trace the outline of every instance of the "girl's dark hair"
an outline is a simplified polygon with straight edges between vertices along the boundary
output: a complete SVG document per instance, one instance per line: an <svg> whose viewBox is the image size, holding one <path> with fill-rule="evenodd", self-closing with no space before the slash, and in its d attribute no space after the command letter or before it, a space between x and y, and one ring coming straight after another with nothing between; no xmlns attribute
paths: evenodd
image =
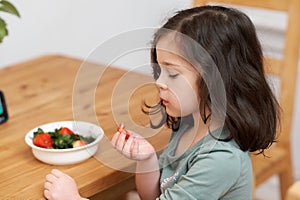
<svg viewBox="0 0 300 200"><path fill-rule="evenodd" d="M276 140L276 131L278 127L279 117L279 105L266 80L263 68L263 55L260 43L258 40L254 26L250 19L243 13L235 9L218 6L202 6L181 11L167 21L156 33L153 40L151 52L151 57L154 80L158 79L160 72L160 67L157 62L156 45L159 39L167 33L164 29L175 31L187 36L195 41L205 49L214 63L221 76L225 88L226 96L226 101L225 126L230 130L231 136L226 140L234 139L243 151L259 151L262 153ZM200 112L204 123L210 116L205 113L206 108L211 109L212 103L207 84L201 76L198 82L199 86L200 108ZM194 60L201 65L201 70L204 74L213 67L205 62L205 57L186 45L182 44L177 45L182 49L187 58ZM175 131L178 129L178 123L183 119L170 117L165 113L167 115L159 126L165 123ZM164 107L161 102L155 107L160 109L164 112ZM213 80L210 84L214 84Z"/></svg>

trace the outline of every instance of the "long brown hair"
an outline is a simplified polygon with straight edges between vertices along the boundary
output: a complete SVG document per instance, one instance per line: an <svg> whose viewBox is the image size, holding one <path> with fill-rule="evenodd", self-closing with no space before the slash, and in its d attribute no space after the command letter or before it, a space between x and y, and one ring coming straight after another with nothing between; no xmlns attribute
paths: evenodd
<svg viewBox="0 0 300 200"><path fill-rule="evenodd" d="M151 58L153 70L153 75L155 80L160 76L160 67L157 61L156 49L156 45L158 41L165 33L164 29L176 31L189 37L202 46L210 56L217 68L222 78L226 94L226 102L225 125L230 131L231 135L229 139L233 138L243 151L259 151L263 153L275 140L279 121L279 105L266 80L263 68L263 55L261 46L256 34L255 27L249 18L243 13L235 9L218 6L202 6L181 11L167 21L156 33L153 40L151 52ZM210 116L205 113L204 107L211 108L211 97L209 93L207 85L204 80L199 78L200 113L204 121ZM192 59L199 63L202 71L211 70L211 66L204 62L205 58L187 45L180 44L180 46L187 57ZM183 119L168 116L162 119L166 120L156 126L161 126L166 122L169 127L176 131L178 128L178 122ZM160 102L158 108L164 110L164 106Z"/></svg>

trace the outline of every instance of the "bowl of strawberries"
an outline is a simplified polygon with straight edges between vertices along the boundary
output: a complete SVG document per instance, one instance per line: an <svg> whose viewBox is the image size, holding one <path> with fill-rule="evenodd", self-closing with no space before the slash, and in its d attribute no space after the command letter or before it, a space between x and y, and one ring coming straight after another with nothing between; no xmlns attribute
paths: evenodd
<svg viewBox="0 0 300 200"><path fill-rule="evenodd" d="M60 122L55 122L44 124L34 128L28 132L25 136L25 141L27 145L31 147L33 155L39 160L45 163L56 165L62 165L73 164L81 162L91 157L97 152L98 148L99 142L102 138L104 134L103 129L99 126L88 122L78 121L58 121Z"/></svg>

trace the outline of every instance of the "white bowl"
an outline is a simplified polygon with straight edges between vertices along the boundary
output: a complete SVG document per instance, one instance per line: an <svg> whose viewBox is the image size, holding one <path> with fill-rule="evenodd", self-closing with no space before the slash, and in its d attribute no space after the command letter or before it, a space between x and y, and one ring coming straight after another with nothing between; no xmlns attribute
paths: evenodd
<svg viewBox="0 0 300 200"><path fill-rule="evenodd" d="M94 124L86 122L78 121L61 121L59 122L54 122L42 125L39 126L31 130L26 134L25 138L25 142L32 148L32 152L35 157L39 160L46 163L56 165L62 165L73 164L81 162L89 158L94 155L97 151L99 142L102 138L104 134L102 128ZM33 144L33 140L34 132L39 128L43 129L45 132L52 131L62 127L66 127L70 129L74 132L80 135L85 136L91 136L95 138L95 141L86 145L78 147L66 149L52 149L42 148L37 146Z"/></svg>

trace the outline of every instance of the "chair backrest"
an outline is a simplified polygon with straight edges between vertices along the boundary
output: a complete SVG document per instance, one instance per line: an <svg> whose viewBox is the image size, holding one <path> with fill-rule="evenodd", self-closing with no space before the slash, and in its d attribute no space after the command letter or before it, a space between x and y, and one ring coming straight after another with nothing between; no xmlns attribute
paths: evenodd
<svg viewBox="0 0 300 200"><path fill-rule="evenodd" d="M287 14L287 23L285 35L284 50L283 55L281 59L275 58L265 57L265 73L278 77L280 81L279 102L282 109L281 130L278 137L279 145L288 149L290 149L290 136L293 119L294 102L295 96L297 77L297 72L299 55L300 33L300 0L194 0L194 6L206 5L210 3L221 3L227 5L232 5L256 8L260 8L284 12Z"/></svg>

